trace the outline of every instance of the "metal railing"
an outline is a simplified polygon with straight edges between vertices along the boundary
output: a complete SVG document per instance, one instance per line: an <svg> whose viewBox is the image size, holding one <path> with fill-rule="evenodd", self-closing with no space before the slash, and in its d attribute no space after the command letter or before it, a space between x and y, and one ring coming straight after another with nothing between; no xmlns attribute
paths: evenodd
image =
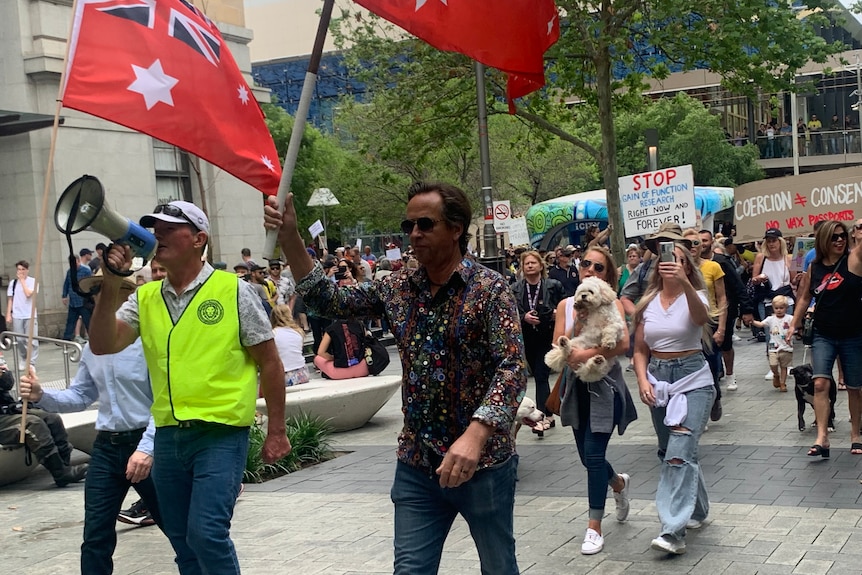
<svg viewBox="0 0 862 575"><path fill-rule="evenodd" d="M848 129L807 131L808 132L798 134L798 149L800 157L828 155L843 155L855 153L860 153L860 145L862 141L859 128ZM792 134L777 131L772 139L764 135L757 136L755 142L758 147L761 159L770 159L789 158L793 156ZM732 140L732 144L740 140ZM748 140L741 140L742 143Z"/></svg>
<svg viewBox="0 0 862 575"><path fill-rule="evenodd" d="M62 348L64 376L65 384L64 388L68 388L71 382L71 364L80 362L83 349L81 345L75 342L60 339L38 336L32 338L41 344L53 344ZM18 347L22 345L27 346L28 334L5 331L0 334L0 350L7 351L11 350L11 353L6 355L7 361L12 367L14 375L19 375L21 370L19 352ZM17 378L16 378L15 393L18 397Z"/></svg>

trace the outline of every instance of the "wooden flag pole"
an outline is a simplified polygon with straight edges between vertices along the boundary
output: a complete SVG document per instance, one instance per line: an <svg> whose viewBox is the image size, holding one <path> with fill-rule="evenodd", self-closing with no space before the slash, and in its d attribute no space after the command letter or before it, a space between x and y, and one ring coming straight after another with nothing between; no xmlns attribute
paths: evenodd
<svg viewBox="0 0 862 575"><path fill-rule="evenodd" d="M39 218L39 227L36 257L34 263L34 292L31 297L32 299L25 366L29 375L32 355L32 346L34 334L37 296L41 271L42 255L46 230L49 193L51 187L54 161L59 125L60 112L62 108L62 98L66 73L66 64L68 60L77 0L72 3L72 15L66 45L63 70L61 74L50 142L48 159L45 173L41 208ZM19 438L19 443L24 444L25 439L28 402L25 398L22 403L22 409Z"/></svg>
<svg viewBox="0 0 862 575"><path fill-rule="evenodd" d="M335 0L324 0L321 16L306 74L294 122L288 149L286 154L277 196L279 211L283 208L284 203L289 192L301 142L307 120L310 104L316 84L318 71L327 32ZM264 258L274 258L278 256L276 252L277 246L278 230L268 230L263 251Z"/></svg>

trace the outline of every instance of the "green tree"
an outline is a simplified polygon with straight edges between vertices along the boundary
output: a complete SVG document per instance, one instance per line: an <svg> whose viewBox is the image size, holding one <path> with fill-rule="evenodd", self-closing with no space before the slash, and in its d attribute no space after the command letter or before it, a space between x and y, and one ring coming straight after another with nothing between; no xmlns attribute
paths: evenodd
<svg viewBox="0 0 862 575"><path fill-rule="evenodd" d="M305 230L322 217L321 209L305 207L315 188L324 187L331 189L341 204L327 209L327 236L332 239L340 239L339 230L344 227L352 227L362 219L371 228L387 230L395 229L403 211L405 185L400 186L401 194L394 193L399 186L391 184L399 179L388 169L349 149L334 136L324 134L312 126L306 125L304 132L291 184L298 210L299 230ZM263 109L280 157L285 157L293 128L294 119L282 109L272 104L264 104Z"/></svg>
<svg viewBox="0 0 862 575"><path fill-rule="evenodd" d="M661 142L659 167L665 167L692 164L696 185L724 186L731 187L763 178L763 171L757 163L758 153L756 146L748 145L740 147L729 145L718 118L705 108L702 103L680 92L672 98L663 98L648 104L637 110L627 110L617 114L615 131L618 145L617 161L620 176L644 171L646 162L643 135L647 128L654 128L658 130Z"/></svg>
<svg viewBox="0 0 862 575"><path fill-rule="evenodd" d="M766 3L756 0L605 0L599 3L556 0L564 19L560 40L549 52L548 88L520 102L516 115L589 154L597 163L608 194L610 221L620 222L615 115L639 106L646 79L665 79L671 71L707 68L720 75L725 88L748 94L795 89L794 79L798 70L809 61L823 63L831 55L846 49L841 43L828 43L817 35L818 26L829 24L827 14L833 5L830 0L811 0L803 20L786 2ZM475 128L475 92L470 62L463 56L436 51L414 39L404 40L403 33L377 19L347 7L333 25L338 42L351 48L347 54L361 80L378 96L384 92L393 138L382 144L382 155L395 157L411 146L423 150ZM489 104L495 112L503 112L504 78L493 70L487 77L490 90ZM621 224L614 228L612 244L619 252L623 245ZM599 131L591 133L579 128L587 127L593 118L598 118ZM419 132L410 129L417 124L423 127ZM627 70L621 78L613 73Z"/></svg>

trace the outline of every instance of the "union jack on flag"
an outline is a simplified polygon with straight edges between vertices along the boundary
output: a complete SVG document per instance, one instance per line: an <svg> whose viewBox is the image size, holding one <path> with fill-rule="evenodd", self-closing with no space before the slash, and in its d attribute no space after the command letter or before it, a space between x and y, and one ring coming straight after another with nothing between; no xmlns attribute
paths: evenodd
<svg viewBox="0 0 862 575"><path fill-rule="evenodd" d="M182 148L223 169L268 195L276 194L281 172L276 150L260 109L215 24L187 0L77 0L62 99L64 105L126 126Z"/></svg>

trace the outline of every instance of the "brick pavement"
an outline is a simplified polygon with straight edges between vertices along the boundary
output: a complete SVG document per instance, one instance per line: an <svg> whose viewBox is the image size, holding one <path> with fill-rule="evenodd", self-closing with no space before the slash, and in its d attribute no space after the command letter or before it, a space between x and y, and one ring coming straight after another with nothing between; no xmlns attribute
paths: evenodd
<svg viewBox="0 0 862 575"><path fill-rule="evenodd" d="M862 574L862 495L860 459L850 455L845 393L839 395L831 461L805 457L814 431L797 431L795 394L775 392L763 376L767 370L762 343L737 342L738 392L725 392L723 420L711 424L702 441L702 460L712 503L710 525L687 536L688 554L678 557L663 556L648 549L659 528L654 502L658 470L654 438L646 410L639 405L640 418L623 437L613 437L608 457L617 469L632 474L632 512L628 522L620 525L609 516L604 523L605 551L587 558L579 553L587 516L585 473L577 460L570 429L557 427L540 440L523 430L517 441L521 456L515 525L520 569L525 574L652 574ZM335 435L336 447L348 455L264 484L248 486L237 506L232 532L245 574L284 573L355 575L391 573L392 509L388 494L393 472L395 440L401 419L398 395L363 429ZM38 472L24 482L0 488L0 544L4 550L4 572L23 575L76 572L83 513L83 486L54 489L46 472ZM170 547L158 529L120 526L115 573L175 574ZM446 574L478 573L478 560L465 523L457 520L448 538L440 573ZM809 407L806 413L809 424L814 418Z"/></svg>

